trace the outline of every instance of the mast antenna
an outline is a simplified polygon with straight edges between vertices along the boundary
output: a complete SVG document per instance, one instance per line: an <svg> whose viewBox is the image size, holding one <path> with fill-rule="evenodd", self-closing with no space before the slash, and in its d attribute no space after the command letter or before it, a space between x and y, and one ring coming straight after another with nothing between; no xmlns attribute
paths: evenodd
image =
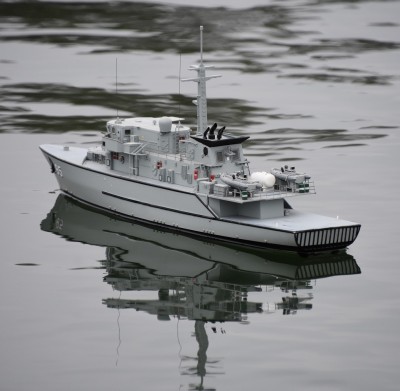
<svg viewBox="0 0 400 391"><path fill-rule="evenodd" d="M119 118L118 101L118 68L118 58L116 58L115 61L115 84L116 98L117 108L116 106L117 112L117 119Z"/></svg>
<svg viewBox="0 0 400 391"><path fill-rule="evenodd" d="M191 65L188 70L193 70L197 72L197 77L188 79L182 79L182 81L192 81L197 82L198 88L197 99L192 103L195 103L197 107L197 130L196 135L199 136L206 130L208 121L207 116L207 109L206 86L206 81L213 78L220 77L220 75L216 75L206 76L206 68L212 68L212 66L205 66L203 63L203 26L200 26L200 65Z"/></svg>
<svg viewBox="0 0 400 391"><path fill-rule="evenodd" d="M203 64L203 26L200 26L200 63Z"/></svg>
<svg viewBox="0 0 400 391"><path fill-rule="evenodd" d="M178 80L179 78L178 89L178 110L179 122L179 126L180 126L181 108L181 52L179 55L179 75Z"/></svg>

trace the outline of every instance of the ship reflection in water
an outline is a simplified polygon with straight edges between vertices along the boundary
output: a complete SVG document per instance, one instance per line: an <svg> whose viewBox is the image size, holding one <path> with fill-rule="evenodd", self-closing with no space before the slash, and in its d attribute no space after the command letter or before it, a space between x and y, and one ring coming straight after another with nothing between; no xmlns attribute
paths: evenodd
<svg viewBox="0 0 400 391"><path fill-rule="evenodd" d="M123 220L87 207L60 193L53 208L41 224L42 230L61 235L69 240L106 247L106 259L103 265L107 273L103 280L118 291L158 291L158 298L150 300L111 298L102 299L108 308L133 309L155 315L161 322L173 318L195 320L195 335L199 346L196 369L190 373L201 377L201 390L206 370L208 337L204 326L206 322L238 322L247 323L249 314L260 313L296 314L300 310L312 310L312 293L314 279L362 273L353 257L345 252L304 256L290 252L261 250L212 242L171 232L161 228ZM265 305L264 299L256 301L248 299L257 297L257 292L280 291L279 300ZM212 327L214 333L218 328Z"/></svg>

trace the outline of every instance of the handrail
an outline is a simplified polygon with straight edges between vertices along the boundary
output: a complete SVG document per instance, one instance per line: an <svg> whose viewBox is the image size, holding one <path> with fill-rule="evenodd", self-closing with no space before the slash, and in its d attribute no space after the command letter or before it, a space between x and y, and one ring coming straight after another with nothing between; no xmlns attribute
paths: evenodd
<svg viewBox="0 0 400 391"><path fill-rule="evenodd" d="M309 186L307 191L303 192L297 191L291 191L287 190L285 191L273 189L274 190L266 191L248 192L249 200L264 199L276 199L288 197L309 195L312 194L316 194L314 182L308 182ZM240 190L235 190L231 195L223 196L218 196L214 194L209 194L210 197L215 198L228 200L230 199L234 199L242 194ZM300 188L296 190L301 190Z"/></svg>

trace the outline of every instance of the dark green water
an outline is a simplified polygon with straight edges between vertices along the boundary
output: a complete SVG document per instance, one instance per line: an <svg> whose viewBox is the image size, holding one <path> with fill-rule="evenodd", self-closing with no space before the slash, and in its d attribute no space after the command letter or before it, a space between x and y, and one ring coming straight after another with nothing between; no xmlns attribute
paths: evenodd
<svg viewBox="0 0 400 391"><path fill-rule="evenodd" d="M151 390L232 390L277 388L303 390L398 390L400 341L398 240L400 215L399 201L400 93L400 3L396 1L221 1L198 4L192 1L176 4L148 2L81 2L13 1L0 3L0 144L1 184L0 343L0 390L99 390L120 389ZM235 133L251 136L244 149L257 172L289 161L313 175L318 195L295 199L295 207L362 223L359 239L344 253L303 258L286 252L257 252L205 242L121 220L83 207L58 194L56 183L37 147L42 143L96 143L107 120L116 116L182 115L191 126L195 124L194 83L178 83L180 67L182 78L194 77L187 68L198 60L198 25L204 25L204 58L222 78L208 82L209 118ZM118 62L118 93L116 89L116 58Z"/></svg>

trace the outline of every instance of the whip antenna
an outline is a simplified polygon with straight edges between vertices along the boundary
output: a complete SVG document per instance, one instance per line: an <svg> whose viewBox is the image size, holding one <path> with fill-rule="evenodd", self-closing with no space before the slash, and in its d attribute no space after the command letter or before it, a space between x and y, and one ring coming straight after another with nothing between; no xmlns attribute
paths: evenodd
<svg viewBox="0 0 400 391"><path fill-rule="evenodd" d="M200 26L200 61L202 65L203 63L203 26Z"/></svg>
<svg viewBox="0 0 400 391"><path fill-rule="evenodd" d="M180 126L181 108L181 52L179 55L179 71L178 94L178 110L179 124Z"/></svg>
<svg viewBox="0 0 400 391"><path fill-rule="evenodd" d="M116 98L117 108L116 106L117 112L117 120L119 116L118 105L118 99L117 101L118 95L118 60L116 57L115 62L115 84Z"/></svg>

